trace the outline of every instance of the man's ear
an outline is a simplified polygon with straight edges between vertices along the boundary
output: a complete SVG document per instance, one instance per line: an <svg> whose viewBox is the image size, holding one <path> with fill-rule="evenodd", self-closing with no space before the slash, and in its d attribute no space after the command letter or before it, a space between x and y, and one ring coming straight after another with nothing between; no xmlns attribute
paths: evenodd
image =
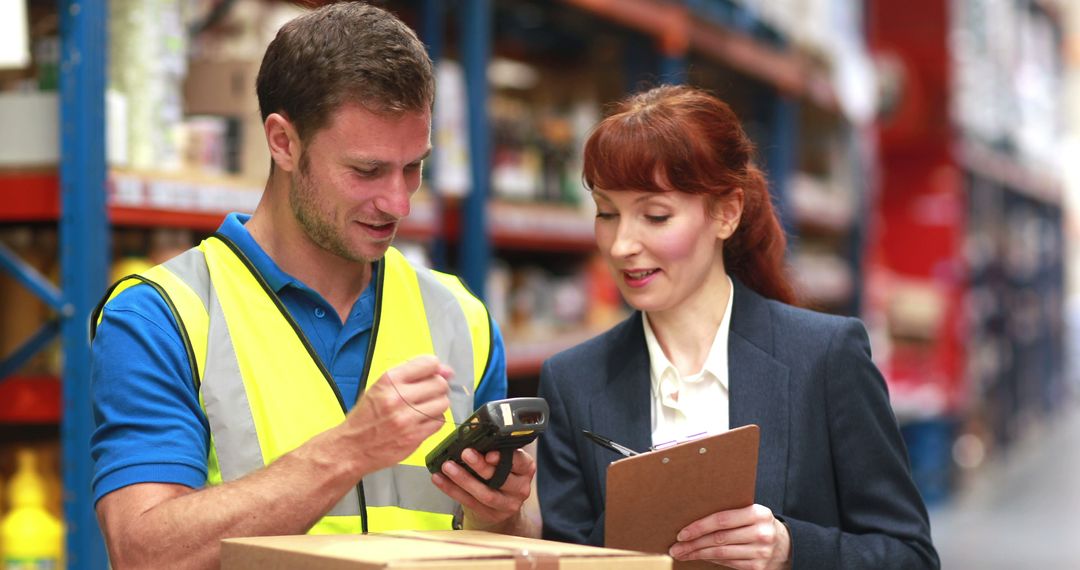
<svg viewBox="0 0 1080 570"><path fill-rule="evenodd" d="M718 222L718 230L717 237L722 240L727 240L734 234L739 225L743 211L744 205L744 193L741 188L737 188L728 195L716 202L712 209L714 215Z"/></svg>
<svg viewBox="0 0 1080 570"><path fill-rule="evenodd" d="M284 116L278 113L272 113L264 120L264 130L271 157L276 167L286 172L292 172L298 168L302 150L298 133L294 125Z"/></svg>

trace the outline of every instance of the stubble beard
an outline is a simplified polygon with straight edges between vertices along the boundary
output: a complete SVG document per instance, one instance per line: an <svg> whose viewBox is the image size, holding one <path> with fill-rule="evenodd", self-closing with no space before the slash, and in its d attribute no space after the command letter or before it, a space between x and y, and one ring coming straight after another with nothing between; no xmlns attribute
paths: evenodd
<svg viewBox="0 0 1080 570"><path fill-rule="evenodd" d="M308 237L321 248L337 256L352 262L371 263L377 261L350 250L342 233L334 227L331 215L320 207L308 170L307 156L301 158L299 173L290 179L290 205L295 218Z"/></svg>

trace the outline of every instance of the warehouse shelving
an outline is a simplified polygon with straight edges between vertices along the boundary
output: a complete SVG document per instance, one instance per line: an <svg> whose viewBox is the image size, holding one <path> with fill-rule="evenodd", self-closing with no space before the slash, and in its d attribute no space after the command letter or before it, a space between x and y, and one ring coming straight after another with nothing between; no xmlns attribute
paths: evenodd
<svg viewBox="0 0 1080 570"><path fill-rule="evenodd" d="M883 366L897 413L906 430L914 475L928 503L947 499L958 471L951 445L960 434L979 443L988 459L1024 430L1048 418L1065 392L1062 369L1063 270L1062 181L1058 176L1054 83L1061 70L1057 15L1042 2L1032 0L1004 3L976 0L946 4L932 0L914 0L906 4L874 0L868 20L875 51L894 62L903 97L879 125L882 184L872 215L879 221L868 258L871 333L886 348Z"/></svg>

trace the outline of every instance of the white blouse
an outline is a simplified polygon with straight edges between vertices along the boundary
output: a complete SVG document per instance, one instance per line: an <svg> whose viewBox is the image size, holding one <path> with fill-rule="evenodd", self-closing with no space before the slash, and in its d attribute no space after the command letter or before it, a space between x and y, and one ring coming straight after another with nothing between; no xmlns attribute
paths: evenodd
<svg viewBox="0 0 1080 570"><path fill-rule="evenodd" d="M656 338L647 315L643 314L643 326L650 359L652 443L654 447L690 438L696 435L720 433L729 430L728 353L728 339L733 296L733 287L729 279L729 294L726 309L702 369L696 373L684 377L668 359Z"/></svg>

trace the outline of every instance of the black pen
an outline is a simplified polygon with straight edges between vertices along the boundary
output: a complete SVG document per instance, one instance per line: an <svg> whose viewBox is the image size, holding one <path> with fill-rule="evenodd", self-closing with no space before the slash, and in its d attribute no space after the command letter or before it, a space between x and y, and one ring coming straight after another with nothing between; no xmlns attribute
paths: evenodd
<svg viewBox="0 0 1080 570"><path fill-rule="evenodd" d="M625 457L630 457L638 454L639 453L598 434L583 429L582 431L584 435L592 441L605 448L615 452Z"/></svg>

